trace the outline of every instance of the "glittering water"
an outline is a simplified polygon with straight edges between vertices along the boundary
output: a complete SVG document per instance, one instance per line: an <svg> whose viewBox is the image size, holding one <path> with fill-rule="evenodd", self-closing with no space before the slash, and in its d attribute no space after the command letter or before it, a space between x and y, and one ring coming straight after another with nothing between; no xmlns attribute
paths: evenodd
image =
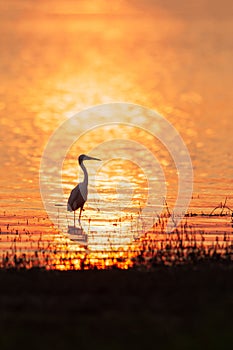
<svg viewBox="0 0 233 350"><path fill-rule="evenodd" d="M134 6L125 1L112 10L104 0L90 7L83 3L81 7L64 1L35 4L29 1L21 4L12 0L0 5L1 51L0 67L1 77L0 95L1 191L1 231L5 232L11 228L21 231L26 230L20 218L29 218L29 225L33 217L35 222L30 229L36 243L30 249L36 250L39 234L44 241L73 243L61 233L56 236L49 220L41 227L36 218L46 217L39 191L39 169L42 153L52 132L63 122L84 108L103 103L121 101L136 103L158 111L172 123L181 135L189 150L194 167L194 190L189 212L207 214L227 198L227 207L233 208L232 178L233 174L232 143L232 83L233 79L232 60L232 19L224 4L213 4L212 12L205 6L175 8L172 1L164 7L161 1ZM104 161L97 175L97 187L105 201L101 206L91 188L89 201L82 217L88 228L90 218L100 228L109 221L109 232L120 234L120 219L140 214L140 207L145 206L147 193L146 176L138 164L120 159L113 159L108 162ZM134 157L135 150L125 143L129 138L141 143L156 156L162 171L150 176L155 178L159 195L159 204L163 203L164 192L159 193L162 176L166 178L166 200L171 212L177 195L177 177L175 165L168 151L157 141L137 130L119 126L97 130L82 136L69 150L63 164L62 180L66 197L76 184L78 176L77 155L87 152L101 143L120 136L125 142L121 148ZM199 230L215 234L226 232L232 234L230 212L228 217L212 217L200 216L189 218L190 224ZM98 158L108 159L114 150L107 147L99 150ZM62 206L59 215L60 224L72 225L72 215L62 216ZM119 213L119 199L126 209L123 217ZM87 164L90 174L94 173L96 164ZM1 250L9 246L2 234Z"/></svg>

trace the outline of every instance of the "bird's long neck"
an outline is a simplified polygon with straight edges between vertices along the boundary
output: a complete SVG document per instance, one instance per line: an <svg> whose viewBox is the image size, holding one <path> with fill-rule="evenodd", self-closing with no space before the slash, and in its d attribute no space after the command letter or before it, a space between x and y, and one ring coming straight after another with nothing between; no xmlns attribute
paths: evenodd
<svg viewBox="0 0 233 350"><path fill-rule="evenodd" d="M83 170L84 176L84 181L83 181L87 186L88 184L88 175L87 170L83 163L83 161L80 165L81 169Z"/></svg>

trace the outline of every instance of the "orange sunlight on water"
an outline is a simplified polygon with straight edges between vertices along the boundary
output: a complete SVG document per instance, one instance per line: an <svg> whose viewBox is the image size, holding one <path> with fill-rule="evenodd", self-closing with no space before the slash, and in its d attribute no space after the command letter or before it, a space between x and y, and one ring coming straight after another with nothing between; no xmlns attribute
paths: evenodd
<svg viewBox="0 0 233 350"><path fill-rule="evenodd" d="M189 150L194 170L194 190L189 212L208 213L227 197L227 207L233 208L232 179L233 175L232 140L233 129L231 117L233 72L232 67L232 19L229 11L223 10L232 4L225 0L226 6L214 1L210 10L206 1L191 1L189 6L159 1L122 1L113 4L104 0L94 2L65 0L36 3L32 1L19 2L11 0L0 5L1 51L0 67L1 77L0 95L1 189L1 229L0 254L21 254L25 252L34 258L36 251L42 254L40 258L59 268L79 267L84 256L88 255L90 264L101 266L117 264L123 268L130 267L136 235L132 230L128 237L123 237L120 220L130 220L131 215L140 215L140 211L146 204L148 185L146 175L137 163L117 158L106 163L107 155L111 157L107 142L114 140L121 139L126 150L134 156L133 151L125 141L129 139L142 144L155 156L161 167L161 172L151 174L157 184L161 202L164 198L159 186L164 173L166 181L166 201L171 211L177 195L177 175L175 165L167 149L157 140L142 130L123 125L107 128L101 127L85 134L71 146L63 163L62 180L66 198L78 179L78 169L77 156L82 153L100 152L94 155L104 160L96 175L97 189L107 203L113 201L111 209L103 204L99 205L97 196L91 188L83 219L88 227L89 219L99 233L104 224L109 225L109 237L94 239L91 235L89 248L72 240L49 221L41 200L39 184L39 171L41 156L51 134L66 120L83 109L98 104L120 101L136 103L157 111L169 120L181 135ZM187 219L197 232L206 231L213 243L217 234L233 234L229 216L225 221L195 217ZM70 224L74 218L60 209L59 226ZM119 199L125 195L133 202L123 208L124 216L119 215ZM87 164L91 175L95 172L97 165ZM110 253L102 251L108 241L108 249L119 249ZM103 143L107 143L101 148L96 147ZM159 231L164 229L159 222ZM164 201L164 211L168 212ZM112 213L105 217L108 210ZM127 251L127 260L123 259ZM164 239L159 235L159 242Z"/></svg>

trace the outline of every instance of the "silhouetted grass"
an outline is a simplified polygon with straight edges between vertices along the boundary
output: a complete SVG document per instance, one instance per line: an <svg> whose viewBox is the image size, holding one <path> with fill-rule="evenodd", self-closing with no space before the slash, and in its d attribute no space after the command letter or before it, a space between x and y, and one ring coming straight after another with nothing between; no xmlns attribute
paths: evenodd
<svg viewBox="0 0 233 350"><path fill-rule="evenodd" d="M70 252L65 244L59 251L59 245L43 241L26 230L26 241L30 249L21 250L17 245L23 242L25 231L2 233L1 243L8 242L11 248L3 252L0 264L0 350L20 348L25 349L67 349L73 347L83 349L142 349L146 348L169 349L229 349L233 343L233 250L231 233L224 233L210 238L203 231L197 232L185 222L172 234L165 234L167 216L163 216L149 233L141 237L131 249L119 252L112 250L108 252L99 252L96 260L92 262L88 252L80 250ZM62 266L71 270L59 271Z"/></svg>
<svg viewBox="0 0 233 350"><path fill-rule="evenodd" d="M206 232L201 229L197 229L186 220L188 215L192 217L194 213L188 213L182 223L171 233L166 233L166 226L171 213L164 212L158 219L154 226L145 234L140 231L136 232L131 244L123 246L121 249L115 248L109 242L109 247L97 250L94 250L95 254L95 258L89 249L88 242L82 246L77 243L71 247L69 236L64 243L64 235L54 230L48 231L48 227L49 223L43 218L22 218L25 222L27 229L19 222L11 227L5 220L2 231L0 227L0 242L2 246L0 253L0 268L5 269L29 269L33 268L50 269L68 269L73 270L79 269L83 270L90 269L114 269L116 268L153 269L159 266L172 266L190 264L217 262L224 264L232 264L233 258L233 239L230 220L232 220L229 213L220 213L218 217L226 216L226 221L228 224L225 231L221 231L217 233L211 232ZM31 222L32 228L42 221L43 225L39 228L43 230L47 229L45 238L43 231L29 231L28 223ZM200 214L210 218L217 217L216 213L210 214ZM129 237L133 237L132 232L128 232ZM55 236L60 235L55 242ZM118 239L120 239L120 233Z"/></svg>

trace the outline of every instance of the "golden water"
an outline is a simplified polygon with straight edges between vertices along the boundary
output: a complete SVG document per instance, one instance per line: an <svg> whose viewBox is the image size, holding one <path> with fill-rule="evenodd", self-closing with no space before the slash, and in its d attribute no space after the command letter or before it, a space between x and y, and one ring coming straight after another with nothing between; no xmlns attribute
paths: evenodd
<svg viewBox="0 0 233 350"><path fill-rule="evenodd" d="M171 122L178 131L188 147L194 168L194 190L189 212L208 213L227 197L227 205L232 209L233 203L232 110L232 86L233 76L232 61L233 47L232 37L233 25L232 18L223 1L218 5L214 3L211 11L203 5L174 7L172 0L164 7L162 2L147 3L122 1L119 6L111 7L107 1L98 1L91 5L84 2L77 4L70 1L42 2L38 5L31 1L17 2L12 0L0 5L1 51L0 65L1 79L0 89L1 197L1 230L12 235L1 234L0 252L13 249L16 229L22 234L21 242L17 242L16 251L31 250L33 255L40 244L54 245L65 244L66 249L79 249L77 243L72 242L61 232L55 231L43 207L39 187L39 170L42 153L52 132L63 122L83 109L97 104L120 101L139 104L159 112ZM76 155L86 152L99 143L117 137L138 141L155 154L164 172L167 188L167 202L171 210L177 194L177 178L175 166L168 151L157 142L151 142L150 136L119 126L86 134L71 147L64 162L62 177L66 199L69 192L76 184L78 175ZM131 211L123 215L131 215L145 205L147 191L145 175L140 167L129 161L115 159L103 164L99 172L99 190L104 198L114 204L110 209L112 214L105 219L104 208L93 213L91 206L96 199L91 195L82 219L88 224L90 217L100 225L110 219L110 231L119 228L119 207L116 189L124 171L123 193L130 182L134 190ZM192 217L189 225L213 234L232 233L231 220L228 216L220 218ZM107 155L103 153L94 155L107 160ZM89 164L90 174L96 165ZM72 215L67 219L72 223ZM30 233L23 236L28 229Z"/></svg>

